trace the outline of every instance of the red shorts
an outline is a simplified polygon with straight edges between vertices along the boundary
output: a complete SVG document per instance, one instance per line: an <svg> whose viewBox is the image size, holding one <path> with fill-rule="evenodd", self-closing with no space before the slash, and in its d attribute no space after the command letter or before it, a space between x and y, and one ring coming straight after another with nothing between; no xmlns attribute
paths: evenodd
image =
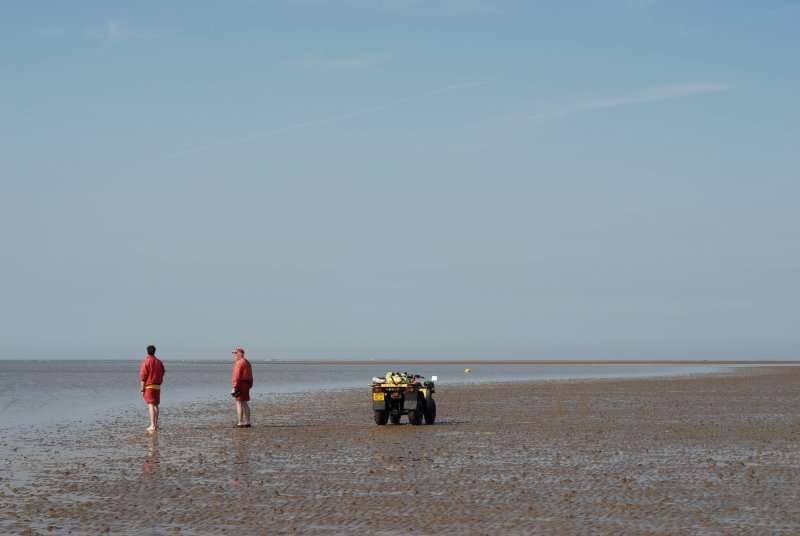
<svg viewBox="0 0 800 536"><path fill-rule="evenodd" d="M249 390L250 392L250 386L248 385L243 385L239 387L240 393L240 395L235 397L235 400L240 401L249 401L250 399Z"/></svg>
<svg viewBox="0 0 800 536"><path fill-rule="evenodd" d="M142 393L143 398L147 404L160 405L160 389L146 389Z"/></svg>

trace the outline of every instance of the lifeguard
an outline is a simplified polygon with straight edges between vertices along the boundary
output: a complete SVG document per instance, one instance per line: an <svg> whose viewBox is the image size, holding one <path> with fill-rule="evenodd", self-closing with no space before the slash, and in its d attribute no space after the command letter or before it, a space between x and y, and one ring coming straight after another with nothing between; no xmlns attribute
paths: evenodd
<svg viewBox="0 0 800 536"><path fill-rule="evenodd" d="M161 386L165 372L165 368L162 362L155 356L156 348L153 344L147 347L147 356L141 364L140 373L141 390L143 398L147 404L151 423L147 430L151 432L158 430L158 422Z"/></svg>
<svg viewBox="0 0 800 536"><path fill-rule="evenodd" d="M232 352L235 359L232 376L232 386L231 395L236 399L237 421L235 428L251 428L249 403L250 397L249 392L253 384L253 377L251 363L244 357L245 351L242 347L237 347Z"/></svg>

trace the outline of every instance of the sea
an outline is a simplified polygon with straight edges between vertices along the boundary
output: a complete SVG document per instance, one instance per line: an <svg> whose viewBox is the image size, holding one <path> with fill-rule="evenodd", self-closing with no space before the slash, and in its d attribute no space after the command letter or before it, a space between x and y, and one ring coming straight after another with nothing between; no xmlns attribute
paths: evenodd
<svg viewBox="0 0 800 536"><path fill-rule="evenodd" d="M634 378L714 373L736 367L729 364L682 363L678 364L604 363L597 364L577 363L552 364L532 363L497 364L489 362L475 363L393 363L285 362L253 361L254 385L251 395L253 399L277 397L291 393L357 388L367 389L373 377L385 375L387 371L410 372L430 378L437 375L436 388L441 391L449 385L490 382L572 380L599 378ZM55 424L93 422L133 411L141 413L143 406L140 390L138 361L56 360L0 360L0 430L27 427L44 427ZM161 399L162 406L229 401L232 363L205 361L165 361L166 372Z"/></svg>

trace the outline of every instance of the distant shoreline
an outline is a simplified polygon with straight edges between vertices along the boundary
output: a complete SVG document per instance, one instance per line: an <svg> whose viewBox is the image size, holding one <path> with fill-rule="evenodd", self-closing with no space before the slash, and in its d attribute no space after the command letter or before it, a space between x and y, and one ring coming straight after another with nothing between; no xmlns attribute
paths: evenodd
<svg viewBox="0 0 800 536"><path fill-rule="evenodd" d="M253 363L282 364L384 364L400 363L420 365L427 364L445 365L450 364L470 364L489 365L493 364L512 365L589 365L593 364L606 365L623 365L628 364L651 365L711 365L744 364L773 365L787 364L800 365L800 360L637 360L512 360L507 359L497 360L480 359L450 360L432 360L376 359L373 360L252 360Z"/></svg>

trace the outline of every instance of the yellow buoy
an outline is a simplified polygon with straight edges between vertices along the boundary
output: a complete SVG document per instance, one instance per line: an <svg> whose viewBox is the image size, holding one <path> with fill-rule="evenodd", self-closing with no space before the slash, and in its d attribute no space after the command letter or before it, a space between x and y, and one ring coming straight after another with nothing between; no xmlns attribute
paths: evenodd
<svg viewBox="0 0 800 536"><path fill-rule="evenodd" d="M471 370L470 368L466 368L464 372L468 374L469 372L470 374Z"/></svg>

